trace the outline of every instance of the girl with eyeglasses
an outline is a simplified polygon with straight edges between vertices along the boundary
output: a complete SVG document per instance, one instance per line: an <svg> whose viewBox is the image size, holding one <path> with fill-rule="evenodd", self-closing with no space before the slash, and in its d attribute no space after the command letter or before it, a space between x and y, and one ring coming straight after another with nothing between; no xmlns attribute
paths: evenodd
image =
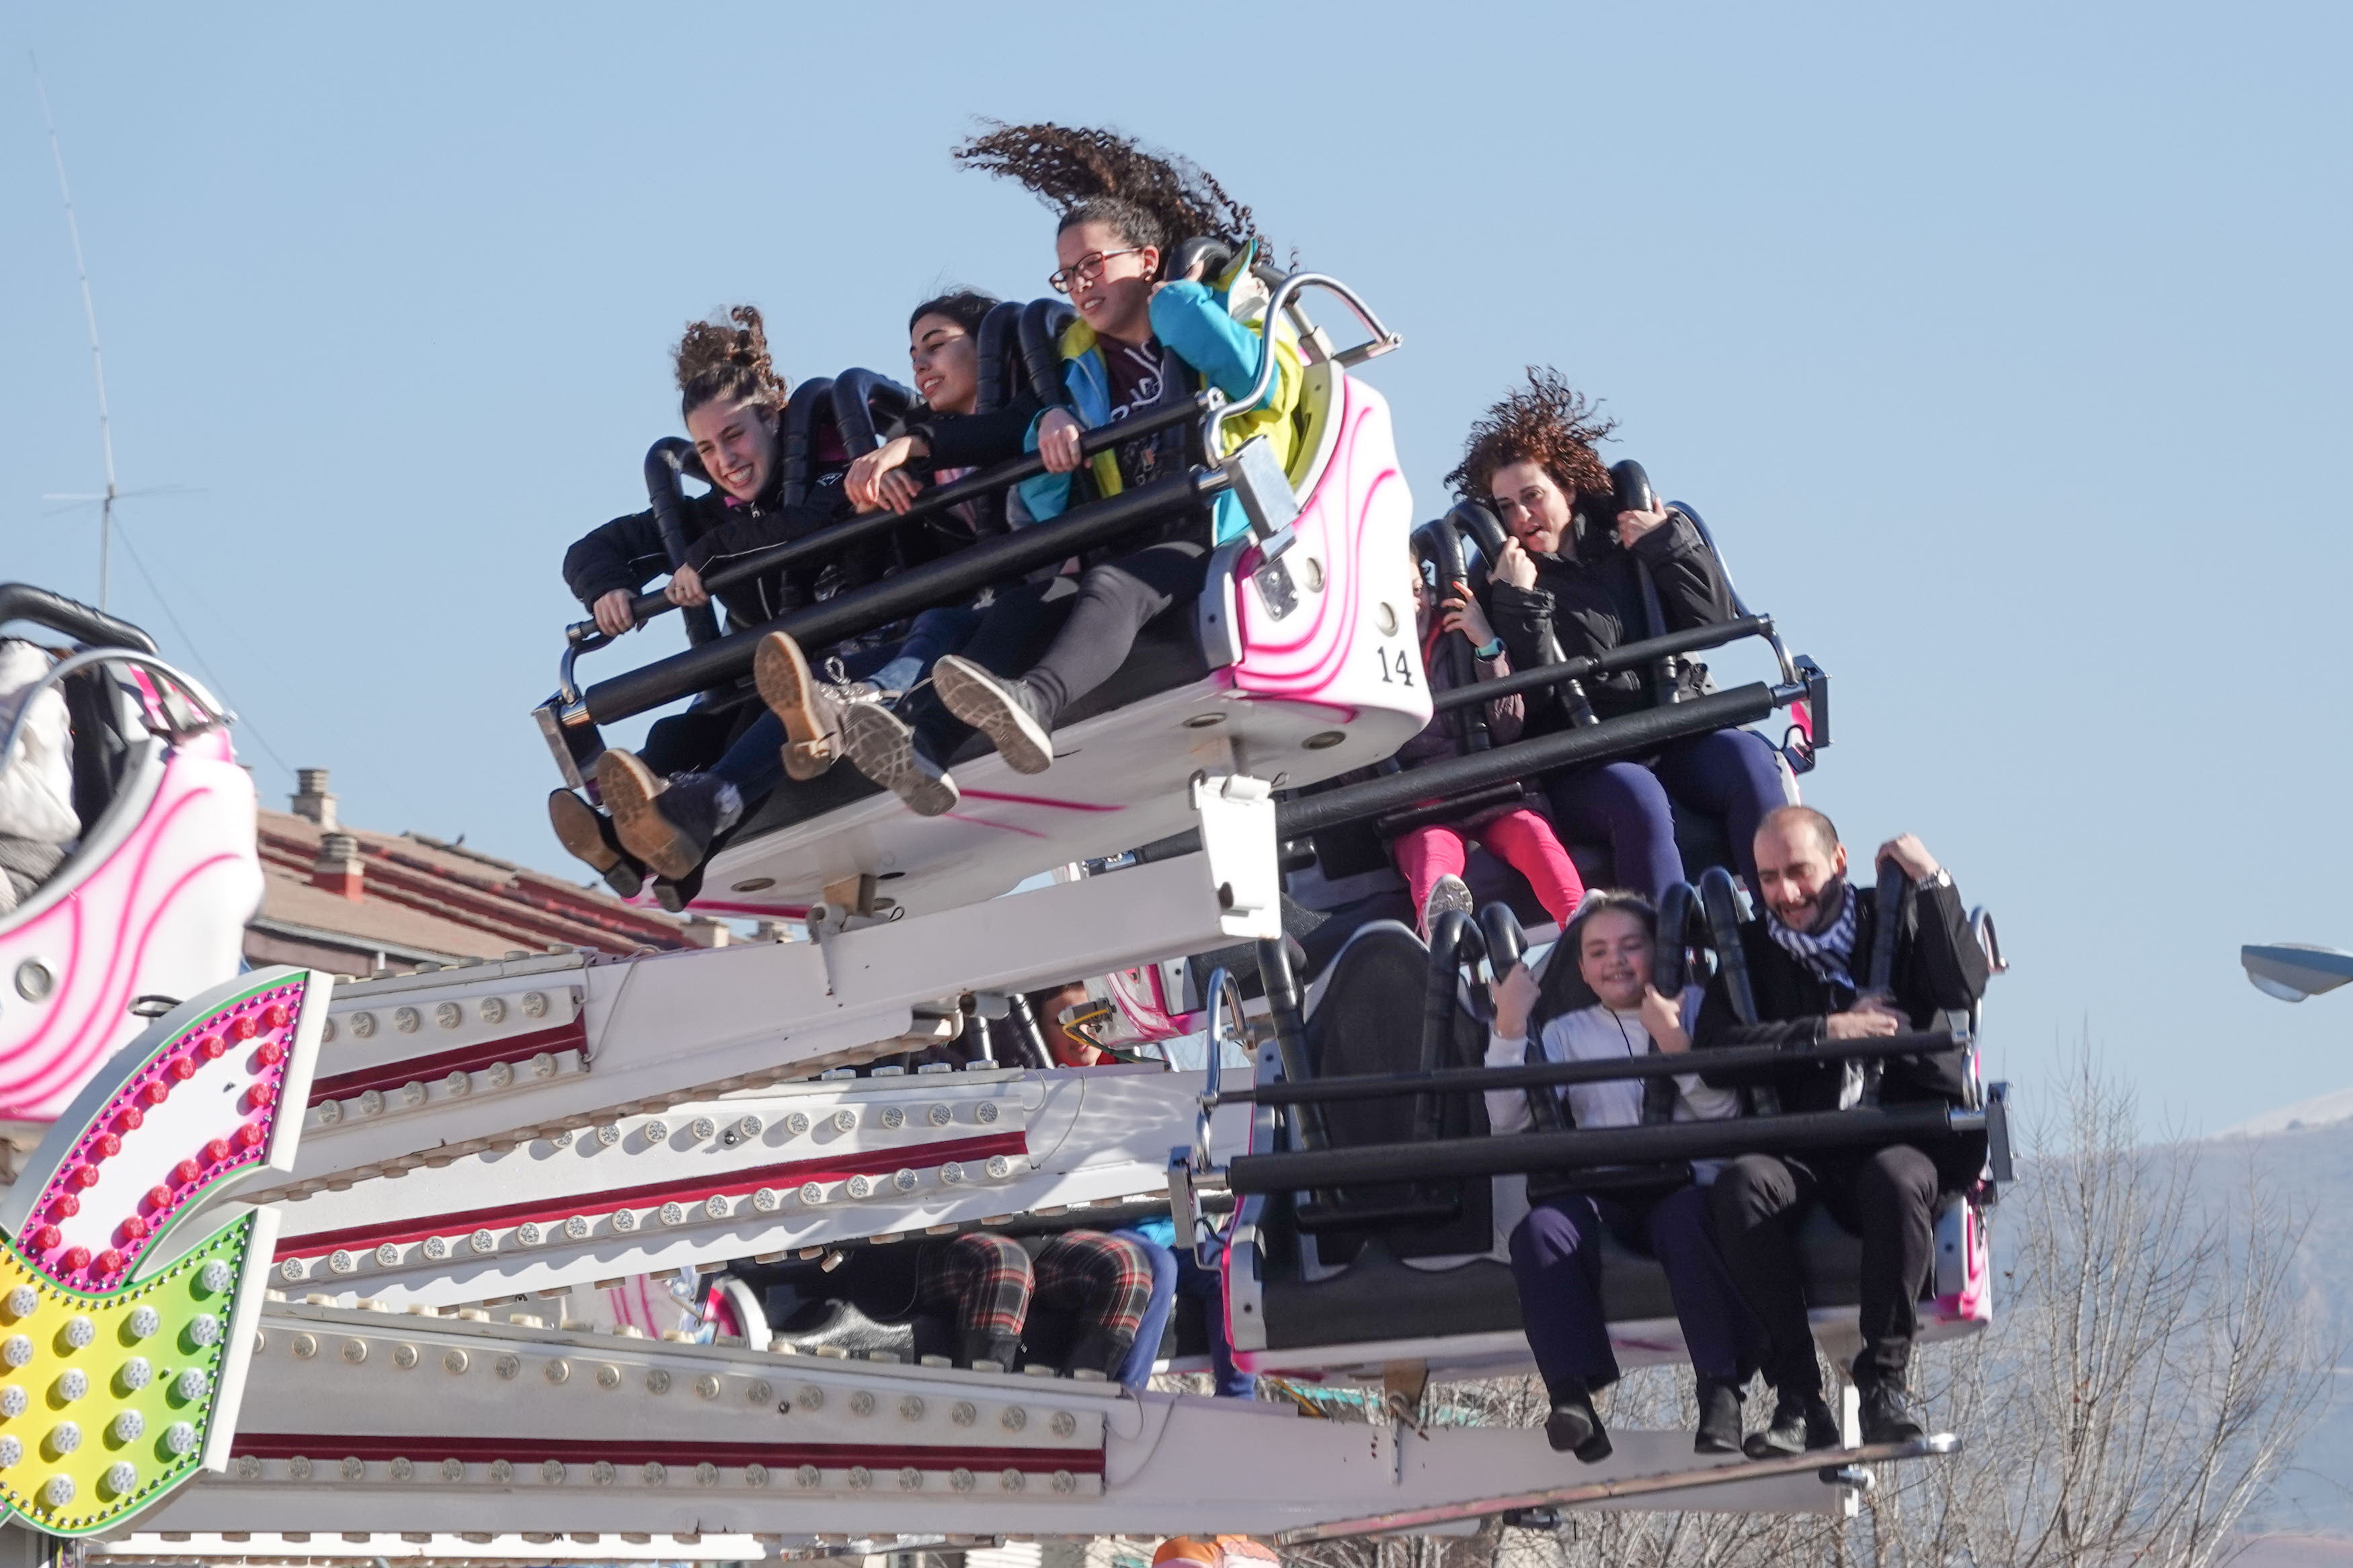
<svg viewBox="0 0 2353 1568"><path fill-rule="evenodd" d="M1489 569L1489 618L1518 667L1602 653L1627 642L1735 618L1732 595L1720 562L1690 517L1672 509L1617 510L1613 480L1595 450L1615 426L1553 371L1530 368L1527 386L1497 402L1472 429L1462 461L1446 479L1458 493L1493 506L1510 538ZM1672 742L1648 757L1569 769L1546 782L1555 818L1571 837L1610 844L1617 883L1658 899L1685 874L1672 826L1677 805L1723 819L1743 876L1757 887L1752 838L1764 813L1792 798L1775 752L1764 737L1736 727ZM1592 710L1604 719L1650 707L1661 698L1646 668L1593 678L1585 684ZM1556 689L1549 698L1530 697L1528 733L1544 733L1571 721ZM1641 568L1648 567L1666 625L1649 628ZM1685 662L1675 679L1689 695L1703 689L1704 668Z"/></svg>
<svg viewBox="0 0 2353 1568"><path fill-rule="evenodd" d="M1184 422L1096 454L1081 468L1081 433L1146 414L1212 385L1239 400L1255 384L1261 350L1250 265L1260 247L1252 218L1205 172L1108 132L1043 124L994 127L955 151L959 162L1018 181L1059 209L1053 287L1069 295L1077 315L1060 342L1067 402L1037 416L1021 445L1039 454L1048 471L1018 487L1028 517L1043 521L1086 499L1117 493L1184 470L1187 458ZM1146 622L1200 591L1208 551L1248 527L1237 501L1220 495L1209 528L1183 517L1151 536L1126 540L1090 563L1074 585L1063 579L1000 595L966 647L934 665L933 686L898 711L862 703L843 717L842 743L854 763L922 815L941 815L958 800L944 763L976 727L1018 773L1038 773L1050 767L1056 719L1120 668ZM1225 425L1227 450L1263 435L1284 464L1293 457L1302 365L1294 341L1273 334L1276 371L1269 399ZM1195 237L1218 240L1233 258L1212 278L1168 275L1172 250Z"/></svg>

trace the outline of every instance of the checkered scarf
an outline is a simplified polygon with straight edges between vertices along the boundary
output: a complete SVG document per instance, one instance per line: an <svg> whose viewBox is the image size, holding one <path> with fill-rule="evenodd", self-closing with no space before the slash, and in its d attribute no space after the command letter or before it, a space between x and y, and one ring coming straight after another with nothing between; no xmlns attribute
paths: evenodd
<svg viewBox="0 0 2353 1568"><path fill-rule="evenodd" d="M1844 884L1840 913L1828 930L1818 934L1797 931L1783 923L1778 914L1768 912L1766 929L1773 942L1825 983L1855 987L1851 969L1856 940L1859 905L1856 890L1851 882Z"/></svg>

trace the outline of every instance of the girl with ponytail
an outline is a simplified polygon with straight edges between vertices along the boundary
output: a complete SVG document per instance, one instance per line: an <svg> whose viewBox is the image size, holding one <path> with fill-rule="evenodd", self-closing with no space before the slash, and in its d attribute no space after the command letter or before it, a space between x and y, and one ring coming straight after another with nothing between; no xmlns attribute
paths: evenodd
<svg viewBox="0 0 2353 1568"><path fill-rule="evenodd" d="M686 562L673 573L651 510L615 519L575 542L563 562L566 584L608 637L634 628L630 599L663 573L670 573L665 596L684 607L711 602L701 579L714 564L775 536L821 528L836 516L842 464L819 476L809 501L788 507L778 499L784 473L780 422L788 390L774 362L758 309L738 304L723 317L689 323L672 353L681 417L712 489L685 504ZM636 895L649 870L669 884L691 874L711 842L781 779L780 736L773 723L755 726L756 706L715 714L700 703L653 724L639 752L607 752L598 763L598 784L609 818L568 790L550 795L551 820L559 840L625 897ZM732 586L719 596L733 625L754 625L775 617L795 602L796 585L773 574ZM691 889L659 888L665 903L682 907Z"/></svg>

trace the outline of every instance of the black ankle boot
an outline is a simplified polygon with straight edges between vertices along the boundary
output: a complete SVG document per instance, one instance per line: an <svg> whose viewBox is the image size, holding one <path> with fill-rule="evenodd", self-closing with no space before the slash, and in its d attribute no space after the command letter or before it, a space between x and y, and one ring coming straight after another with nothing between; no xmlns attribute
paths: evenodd
<svg viewBox="0 0 2353 1568"><path fill-rule="evenodd" d="M971 1370L983 1362L992 1363L998 1372L1011 1372L1018 1356L1018 1336L994 1333L985 1329L965 1331L960 1340L958 1364Z"/></svg>
<svg viewBox="0 0 2353 1568"><path fill-rule="evenodd" d="M1730 1379L1701 1377L1697 1390L1698 1420L1694 1447L1697 1454L1733 1454L1742 1451L1741 1385Z"/></svg>
<svg viewBox="0 0 2353 1568"><path fill-rule="evenodd" d="M1592 1403L1589 1390L1584 1380L1571 1378L1552 1388L1552 1405L1545 1428L1547 1442L1555 1452L1569 1452L1582 1463L1594 1464L1611 1454L1612 1444Z"/></svg>
<svg viewBox="0 0 2353 1568"><path fill-rule="evenodd" d="M1779 1393L1767 1427L1746 1436L1741 1448L1750 1458L1762 1459L1841 1447L1841 1434L1838 1418L1818 1392L1795 1395Z"/></svg>
<svg viewBox="0 0 2353 1568"><path fill-rule="evenodd" d="M1916 1441L1926 1434L1910 1409L1907 1392L1902 1381L1883 1374L1858 1383L1862 1441L1867 1445L1895 1444Z"/></svg>

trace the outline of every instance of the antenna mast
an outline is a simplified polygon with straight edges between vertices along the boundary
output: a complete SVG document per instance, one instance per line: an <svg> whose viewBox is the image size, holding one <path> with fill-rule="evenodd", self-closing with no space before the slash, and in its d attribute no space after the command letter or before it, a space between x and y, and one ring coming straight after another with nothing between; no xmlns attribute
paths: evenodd
<svg viewBox="0 0 2353 1568"><path fill-rule="evenodd" d="M100 345L92 294L58 132L36 57L29 55L64 204L89 332L98 402L105 483L101 504L99 608L107 608L110 584L111 512L118 490Z"/></svg>

